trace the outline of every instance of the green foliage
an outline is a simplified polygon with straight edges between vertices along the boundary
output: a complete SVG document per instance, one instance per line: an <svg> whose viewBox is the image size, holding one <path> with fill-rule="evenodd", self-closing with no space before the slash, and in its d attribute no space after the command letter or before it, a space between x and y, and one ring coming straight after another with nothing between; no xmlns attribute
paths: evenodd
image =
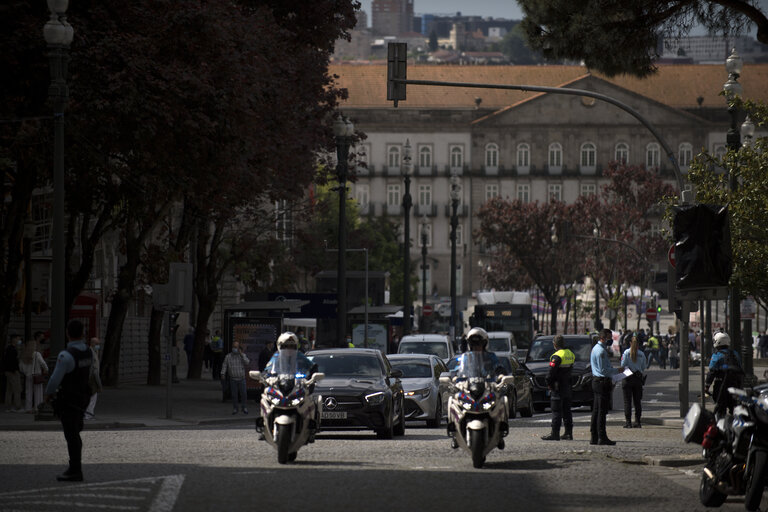
<svg viewBox="0 0 768 512"><path fill-rule="evenodd" d="M583 61L589 67L610 76L621 74L646 76L655 72L654 60L656 56L659 34L675 37L687 34L693 26L700 24L721 35L738 35L752 22L758 27L758 40L768 45L768 21L763 10L749 2L724 2L715 0L517 0L525 14L522 24L530 47L543 53L548 60L567 60Z"/></svg>
<svg viewBox="0 0 768 512"><path fill-rule="evenodd" d="M500 44L500 50L513 64L520 65L531 65L541 63L543 59L541 53L531 50L525 39L525 34L520 23L506 34Z"/></svg>
<svg viewBox="0 0 768 512"><path fill-rule="evenodd" d="M704 151L695 157L689 169L688 178L695 188L697 202L709 204L727 204L731 219L731 237L734 265L731 282L742 290L745 295L751 295L764 306L768 305L768 230L768 137L763 136L755 139L751 145L742 147L735 151L729 149L721 159ZM765 127L768 122L768 106L750 101L743 101L736 99L736 107L746 110L757 127ZM736 191L729 189L729 173L734 173L738 183Z"/></svg>

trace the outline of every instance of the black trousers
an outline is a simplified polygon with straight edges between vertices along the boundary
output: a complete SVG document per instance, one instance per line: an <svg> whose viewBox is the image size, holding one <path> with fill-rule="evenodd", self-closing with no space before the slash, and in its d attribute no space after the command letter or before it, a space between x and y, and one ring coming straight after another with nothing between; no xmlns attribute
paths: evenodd
<svg viewBox="0 0 768 512"><path fill-rule="evenodd" d="M626 421L630 423L632 415L632 406L634 402L636 423L640 423L642 412L641 400L643 388L641 378L630 377L624 380L622 388L624 401L624 412Z"/></svg>
<svg viewBox="0 0 768 512"><path fill-rule="evenodd" d="M64 407L59 413L60 420L63 428L64 436L66 440L69 457L69 470L72 472L81 472L82 448L82 441L80 433L83 429L83 424L84 410L80 410L70 407Z"/></svg>
<svg viewBox="0 0 768 512"><path fill-rule="evenodd" d="M551 391L551 398L552 422L551 424L552 432L558 432L562 423L567 431L572 431L573 423L571 407L571 393L563 394L556 391Z"/></svg>
<svg viewBox="0 0 768 512"><path fill-rule="evenodd" d="M607 438L606 427L606 417L608 412L612 387L612 382L610 378L593 377L592 381L593 397L593 405L590 431L592 440L597 441L601 439Z"/></svg>

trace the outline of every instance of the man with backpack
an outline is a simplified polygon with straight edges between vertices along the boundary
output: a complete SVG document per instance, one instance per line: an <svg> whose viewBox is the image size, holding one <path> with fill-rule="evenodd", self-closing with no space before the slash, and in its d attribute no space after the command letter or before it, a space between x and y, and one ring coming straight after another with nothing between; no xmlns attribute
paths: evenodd
<svg viewBox="0 0 768 512"><path fill-rule="evenodd" d="M717 417L722 417L726 411L732 414L736 402L727 390L730 387L742 388L744 373L739 355L736 351L729 348L730 338L728 334L721 332L717 332L713 339L715 352L710 360L709 369L705 383L705 392L709 393L710 386L714 383L713 396L715 404L714 412Z"/></svg>

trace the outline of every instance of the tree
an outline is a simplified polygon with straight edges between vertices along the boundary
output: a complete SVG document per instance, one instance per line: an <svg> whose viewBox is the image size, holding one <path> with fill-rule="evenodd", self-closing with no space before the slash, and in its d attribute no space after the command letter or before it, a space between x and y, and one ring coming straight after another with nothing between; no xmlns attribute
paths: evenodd
<svg viewBox="0 0 768 512"><path fill-rule="evenodd" d="M745 296L752 295L763 308L768 307L768 268L765 264L768 259L768 209L765 204L768 193L768 137L758 137L751 145L744 145L736 151L730 150L721 158L704 152L695 157L689 168L688 178L695 188L697 203L727 205L729 209L732 249L734 265L730 282L740 289ZM768 105L735 98L735 107L746 110L756 126L765 127L768 122ZM729 189L729 173L734 173L738 184L736 191Z"/></svg>
<svg viewBox="0 0 768 512"><path fill-rule="evenodd" d="M642 77L654 73L659 33L675 37L688 34L695 25L701 24L711 32L727 36L738 35L751 25L757 27L757 40L768 45L768 20L765 7L759 7L756 2L742 0L518 0L524 14L522 25L530 47L544 53L545 58L553 60L583 60L587 66L610 76L629 74Z"/></svg>
<svg viewBox="0 0 768 512"><path fill-rule="evenodd" d="M535 52L526 44L525 37L521 24L517 24L506 34L500 44L500 49L509 59L513 64L520 65L532 65L541 63L542 60L540 52Z"/></svg>

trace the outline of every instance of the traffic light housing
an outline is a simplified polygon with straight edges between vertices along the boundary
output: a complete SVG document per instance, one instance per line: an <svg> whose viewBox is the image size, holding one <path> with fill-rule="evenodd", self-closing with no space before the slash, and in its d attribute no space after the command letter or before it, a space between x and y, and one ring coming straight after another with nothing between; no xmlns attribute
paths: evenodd
<svg viewBox="0 0 768 512"><path fill-rule="evenodd" d="M392 100L396 109L399 100L406 100L406 84L401 82L396 82L395 79L407 80L407 43L401 43L389 42L388 47L387 76L387 101Z"/></svg>
<svg viewBox="0 0 768 512"><path fill-rule="evenodd" d="M673 225L673 232L675 243L675 291L681 299L708 298L713 298L717 290L718 295L727 289L732 271L732 259L730 230L728 210L726 206L695 204L675 207L675 215Z"/></svg>

